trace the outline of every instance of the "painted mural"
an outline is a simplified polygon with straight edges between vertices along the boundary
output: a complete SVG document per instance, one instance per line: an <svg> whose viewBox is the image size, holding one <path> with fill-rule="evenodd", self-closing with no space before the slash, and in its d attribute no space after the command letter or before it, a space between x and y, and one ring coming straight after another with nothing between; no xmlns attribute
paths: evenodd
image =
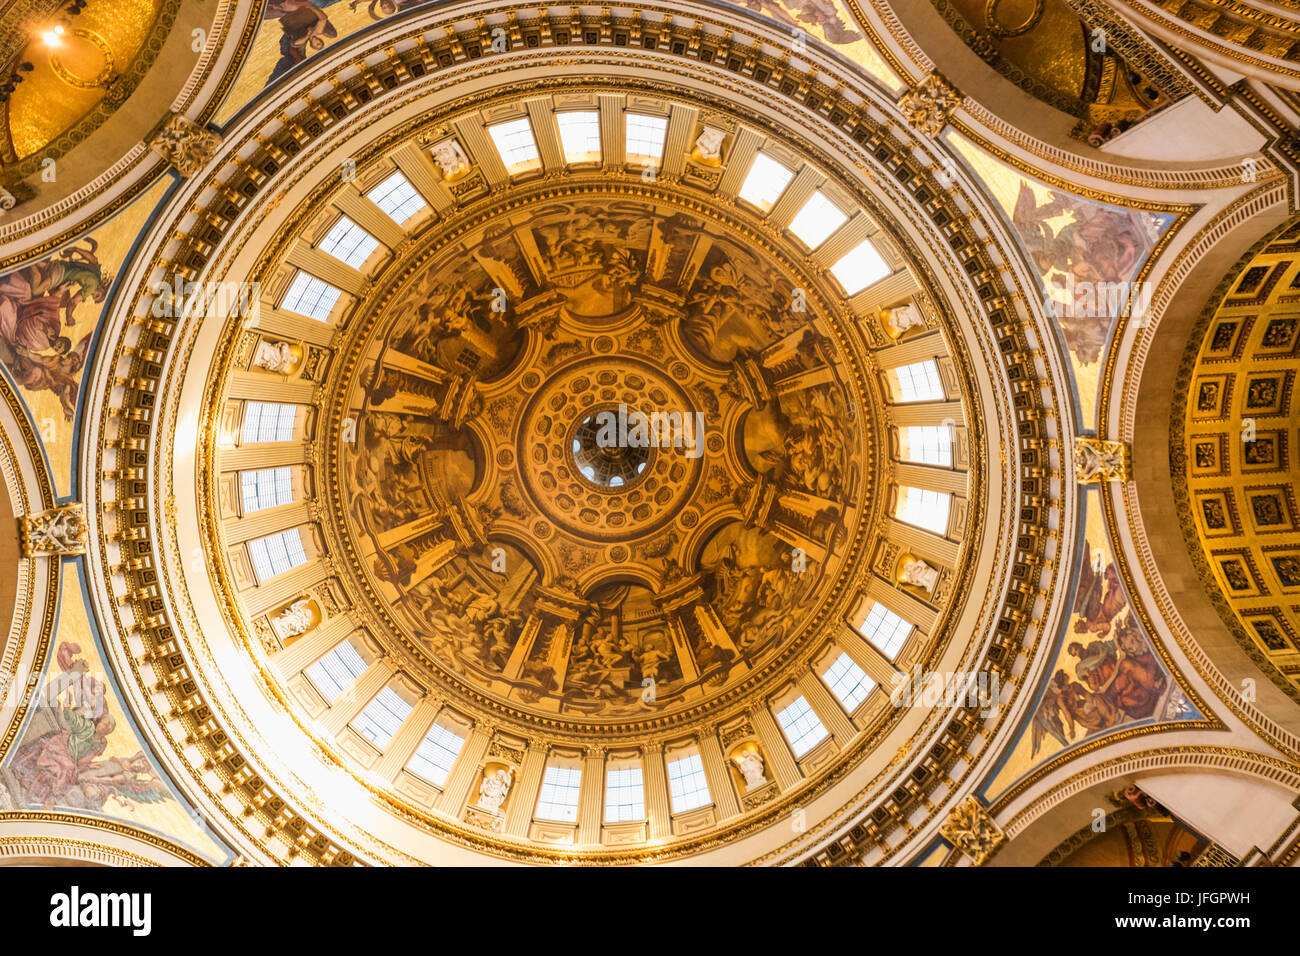
<svg viewBox="0 0 1300 956"><path fill-rule="evenodd" d="M55 484L60 494L70 493L72 459L75 453L75 414L95 329L107 305L108 293L131 248L170 184L170 178L160 181L108 223L42 259L19 266L0 275L0 363L16 385L44 445Z"/></svg>
<svg viewBox="0 0 1300 956"><path fill-rule="evenodd" d="M305 60L373 23L427 2L422 0L331 0L315 3L305 0L267 0L262 13L262 21L238 76L214 122L224 124L266 87L278 81Z"/></svg>
<svg viewBox="0 0 1300 956"><path fill-rule="evenodd" d="M66 573L62 581L58 619L46 668L23 729L0 767L0 808L74 812L125 822L187 847L215 863L227 863L233 855L210 835L188 806L176 795L142 742L124 708L87 613L87 597L80 574ZM76 563L65 565L71 573Z"/></svg>
<svg viewBox="0 0 1300 956"><path fill-rule="evenodd" d="M1176 216L1096 202L1033 180L992 157L960 135L948 131L943 138L965 158L1010 221L1039 277L1045 308L1056 317L1072 370L1084 431L1095 429L1101 370L1109 340L1122 314L1141 320L1150 301L1151 288L1138 280L1148 256L1175 220Z"/></svg>
<svg viewBox="0 0 1300 956"><path fill-rule="evenodd" d="M214 121L219 126L225 124L247 103L313 55L376 22L426 4L430 0L331 0L313 3L308 0L267 0L252 48ZM864 36L848 7L840 0L744 0L740 5L790 30L792 51L796 56L814 52L806 46L808 39L825 43L881 81L890 90L899 91L903 85Z"/></svg>
<svg viewBox="0 0 1300 956"><path fill-rule="evenodd" d="M854 15L846 4L838 0L741 0L738 4L791 30L795 56L807 52L815 54L812 49L800 50L799 30L807 36L822 42L861 67L892 91L900 91L903 85L868 41Z"/></svg>
<svg viewBox="0 0 1300 956"><path fill-rule="evenodd" d="M539 204L414 273L372 331L347 402L358 438L340 452L348 535L368 561L361 570L420 648L467 682L539 710L594 716L637 714L683 705L734 682L787 646L835 583L855 523L864 479L852 376L823 319L787 308L795 281L721 228L672 207L605 197ZM666 408L658 437L603 446L592 428L601 413L647 423ZM756 488L754 474L772 495L766 528L740 520ZM758 408L741 413L754 375L773 397ZM493 309L493 288L510 288L520 305L507 311ZM486 384L461 406L463 369ZM670 316L655 303L669 289L685 304ZM541 331L537 358L525 350L529 328ZM603 332L594 356L589 329L594 322Z"/></svg>
<svg viewBox="0 0 1300 956"><path fill-rule="evenodd" d="M1011 753L987 791L993 798L1033 768L1062 753L1131 726L1201 718L1159 658L1123 587L1104 524L1098 488L1092 487L1083 491L1084 552L1070 615L1060 634L1036 701Z"/></svg>

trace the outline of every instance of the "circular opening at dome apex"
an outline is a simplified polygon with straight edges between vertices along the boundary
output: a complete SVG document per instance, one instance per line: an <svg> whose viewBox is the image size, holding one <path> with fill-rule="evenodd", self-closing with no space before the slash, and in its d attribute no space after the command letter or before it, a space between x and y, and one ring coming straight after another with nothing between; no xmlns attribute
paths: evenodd
<svg viewBox="0 0 1300 956"><path fill-rule="evenodd" d="M649 445L641 445L625 442L620 443L617 430L608 428L598 411L583 418L574 433L570 451L575 467L588 481L601 487L623 489L636 482L648 467L651 452Z"/></svg>

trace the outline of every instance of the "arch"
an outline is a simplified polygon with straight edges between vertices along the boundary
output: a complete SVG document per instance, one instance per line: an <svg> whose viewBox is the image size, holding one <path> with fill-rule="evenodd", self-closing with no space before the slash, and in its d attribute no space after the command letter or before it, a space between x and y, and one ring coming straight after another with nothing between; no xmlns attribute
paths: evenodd
<svg viewBox="0 0 1300 956"><path fill-rule="evenodd" d="M1236 276L1243 256L1248 257L1287 217L1286 192L1279 184L1248 194L1218 216L1166 271L1154 295L1149 328L1131 331L1125 378L1103 403L1103 421L1113 412L1120 439L1132 443L1132 481L1125 483L1116 506L1127 520L1118 521L1126 555L1176 641L1224 702L1282 750L1294 754L1300 743L1300 697L1282 681L1274 668L1251 659L1214 607L1182 531L1172 446L1182 432L1173 419L1184 414L1175 397L1188 350L1196 351L1228 278ZM1241 690L1246 677L1254 680L1259 698L1253 703L1242 698Z"/></svg>
<svg viewBox="0 0 1300 956"><path fill-rule="evenodd" d="M4 832L0 837L0 866L118 866L135 867L166 866L208 867L212 864L195 854L146 831L126 824L70 814L34 812L3 813Z"/></svg>
<svg viewBox="0 0 1300 956"><path fill-rule="evenodd" d="M1178 774L1207 774L1241 781L1239 792L1271 792L1276 795L1300 793L1300 766L1272 757L1236 748L1200 746L1172 746L1122 754L1071 775L1043 792L1024 796L994 813L1008 841L988 863L995 866L1032 866L1080 828L1080 821L1089 819L1092 809L1107 806L1106 796L1122 786L1142 783L1143 779ZM1218 840L1222 832L1204 832L1205 837ZM1228 849L1240 853L1240 845Z"/></svg>

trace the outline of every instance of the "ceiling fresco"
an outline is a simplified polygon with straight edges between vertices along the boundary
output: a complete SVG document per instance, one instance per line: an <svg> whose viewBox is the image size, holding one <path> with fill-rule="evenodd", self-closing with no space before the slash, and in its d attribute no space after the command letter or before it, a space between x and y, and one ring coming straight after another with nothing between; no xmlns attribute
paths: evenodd
<svg viewBox="0 0 1300 956"><path fill-rule="evenodd" d="M1147 322L1153 287L1143 279L1152 254L1179 219L1176 213L1113 205L1046 185L1015 170L956 133L946 133L953 146L976 171L1012 225L1039 280L1045 310L1056 319L1069 360L1083 430L1094 430L1106 351L1115 331L1126 321Z"/></svg>
<svg viewBox="0 0 1300 956"><path fill-rule="evenodd" d="M88 598L79 568L69 563L61 596L57 639L46 666L48 670L22 730L0 764L0 810L62 811L101 817L129 824L173 839L215 864L227 863L234 855L214 837L199 815L178 796L123 705L113 674L104 659L86 607Z"/></svg>
<svg viewBox="0 0 1300 956"><path fill-rule="evenodd" d="M1033 709L1001 769L988 785L989 798L996 798L1029 772L1071 749L1095 747L1102 738L1136 725L1203 720L1170 673L1165 652L1152 642L1122 582L1102 510L1099 488L1089 487L1081 494L1084 519L1081 541L1080 573L1067 617L1053 645Z"/></svg>
<svg viewBox="0 0 1300 956"><path fill-rule="evenodd" d="M1170 99L1106 44L1066 0L931 0L938 11L968 46L999 73L1045 103L1079 119L1073 134L1098 146L1128 129L1137 121L1168 103Z"/></svg>
<svg viewBox="0 0 1300 956"><path fill-rule="evenodd" d="M876 402L805 280L761 255L730 229L663 203L595 196L531 205L421 269L395 291L371 327L359 332L358 358L340 380L342 419L356 422L356 437L329 464L328 492L346 516L341 529L363 587L392 608L404 636L420 654L496 696L530 708L582 717L656 714L701 702L760 666L812 625L838 580L869 503L871 455L861 416Z"/></svg>

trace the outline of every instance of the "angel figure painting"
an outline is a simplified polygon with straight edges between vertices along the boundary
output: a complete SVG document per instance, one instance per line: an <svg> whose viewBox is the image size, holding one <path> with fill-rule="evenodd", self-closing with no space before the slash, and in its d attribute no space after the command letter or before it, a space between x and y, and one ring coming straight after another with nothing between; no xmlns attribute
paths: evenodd
<svg viewBox="0 0 1300 956"><path fill-rule="evenodd" d="M76 336L70 328L77 324L76 309L83 303L102 304L111 281L97 257L98 246L94 239L87 239L44 259L0 276L0 359L19 386L33 392L49 392L57 397L65 418L70 421L74 414L91 333Z"/></svg>
<svg viewBox="0 0 1300 956"><path fill-rule="evenodd" d="M1055 319L1069 362L1085 429L1095 421L1101 371L1106 350L1121 316L1144 316L1149 306L1151 289L1142 278L1144 267L1175 222L1174 214L1101 202L1052 187L1024 175L958 135L947 139L990 189L1019 238L1030 266L1040 279L1043 309Z"/></svg>
<svg viewBox="0 0 1300 956"><path fill-rule="evenodd" d="M129 811L139 804L159 803L172 797L143 751L118 755L108 753L110 736L118 724L107 705L104 684L94 676L77 643L65 642L58 645L55 665L59 672L50 679L14 757L2 771L13 804L43 809L107 810L113 804L117 809Z"/></svg>
<svg viewBox="0 0 1300 956"><path fill-rule="evenodd" d="M191 807L179 798L154 755L146 749L119 695L88 615L85 584L79 575L68 575L61 587L57 622L41 682L32 689L26 722L0 764L0 809L78 813L122 822L159 834L218 864L228 862L234 855L197 820Z"/></svg>
<svg viewBox="0 0 1300 956"><path fill-rule="evenodd" d="M1144 722L1196 719L1197 714L1158 655L1124 589L1104 525L1097 488L1085 492L1084 554L1071 612L1063 628L1050 668L1045 672L1039 698L1011 756L990 792L1061 752L1121 728Z"/></svg>

